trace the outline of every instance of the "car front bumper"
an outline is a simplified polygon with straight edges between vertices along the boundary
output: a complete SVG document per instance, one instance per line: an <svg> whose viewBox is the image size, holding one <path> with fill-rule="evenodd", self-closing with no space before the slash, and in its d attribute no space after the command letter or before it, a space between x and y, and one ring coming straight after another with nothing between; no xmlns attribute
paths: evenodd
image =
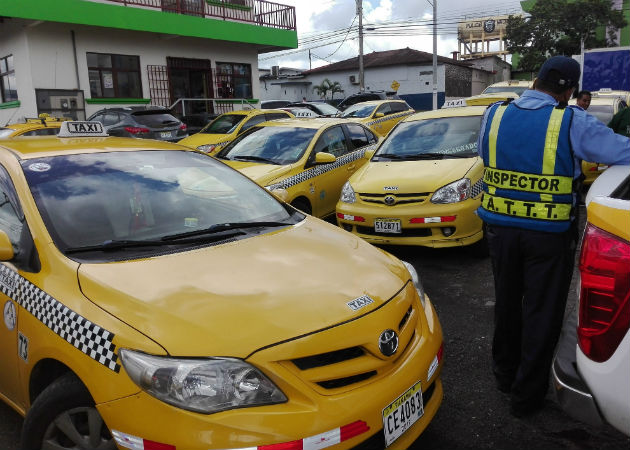
<svg viewBox="0 0 630 450"><path fill-rule="evenodd" d="M552 366L552 375L557 399L559 404L566 413L577 420L596 426L601 426L604 422L596 403L588 387L578 372L576 364L577 332L577 313L574 309L565 321Z"/></svg>

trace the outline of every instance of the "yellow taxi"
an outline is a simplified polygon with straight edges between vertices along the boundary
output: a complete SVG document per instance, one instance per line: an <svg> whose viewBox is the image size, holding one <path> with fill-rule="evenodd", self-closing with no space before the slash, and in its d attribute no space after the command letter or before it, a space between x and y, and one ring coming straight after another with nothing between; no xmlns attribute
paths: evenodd
<svg viewBox="0 0 630 450"><path fill-rule="evenodd" d="M617 96L612 95L610 96L592 96L590 105L586 112L594 116L603 123L607 125L615 114L627 106L626 102ZM582 161L582 172L584 176L583 184L587 186L592 184L595 179L610 166L594 162ZM570 99L569 105L576 106L576 99Z"/></svg>
<svg viewBox="0 0 630 450"><path fill-rule="evenodd" d="M380 136L384 136L401 120L415 112L404 100L375 100L357 103L345 109L341 115L342 118L353 119L367 126Z"/></svg>
<svg viewBox="0 0 630 450"><path fill-rule="evenodd" d="M473 245L472 249L482 255L487 251L481 221L475 212L480 204L482 189L483 163L477 152L477 140L485 106L463 106L418 113L399 123L379 146L370 161L355 173L344 186L335 212L339 226L374 244L405 245L416 245L432 247L445 247Z"/></svg>
<svg viewBox="0 0 630 450"><path fill-rule="evenodd" d="M210 154L214 154L230 142L241 133L252 127L265 121L295 117L290 112L282 110L266 109L262 110L258 109L251 110L239 110L222 114L217 117L198 132L179 141L178 143L204 152Z"/></svg>
<svg viewBox="0 0 630 450"><path fill-rule="evenodd" d="M39 136L56 135L59 131L62 122L67 119L53 117L46 114L42 114L37 118L26 118L25 122L9 124L4 127L0 127L0 139L5 138L10 138L18 136Z"/></svg>
<svg viewBox="0 0 630 450"><path fill-rule="evenodd" d="M0 142L0 187L6 201L0 206L0 295L4 319L0 326L0 398L24 417L21 448L35 450L56 448L176 450L329 448L339 450L365 445L407 449L432 420L442 400L442 335L439 320L414 267L329 224L299 212L233 169L205 154L173 143L106 136L98 122L65 122L58 137L17 138Z"/></svg>
<svg viewBox="0 0 630 450"><path fill-rule="evenodd" d="M343 185L351 175L369 159L371 152L378 140L378 136L362 124L347 120L324 118L313 119L291 119L271 121L255 127L239 137L215 156L230 166L238 170L262 186L286 191L283 199L304 212L320 217L325 217L333 214Z"/></svg>
<svg viewBox="0 0 630 450"><path fill-rule="evenodd" d="M533 81L523 80L507 80L492 84L484 89L481 94L487 94L505 92L515 93L517 96L521 96L525 90L533 88Z"/></svg>

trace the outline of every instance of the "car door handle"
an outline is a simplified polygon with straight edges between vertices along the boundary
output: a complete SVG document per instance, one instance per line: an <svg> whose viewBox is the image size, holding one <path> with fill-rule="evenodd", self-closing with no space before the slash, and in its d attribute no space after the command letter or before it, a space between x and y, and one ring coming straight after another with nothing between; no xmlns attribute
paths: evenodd
<svg viewBox="0 0 630 450"><path fill-rule="evenodd" d="M350 171L355 169L356 165L354 164L347 166L347 170Z"/></svg>

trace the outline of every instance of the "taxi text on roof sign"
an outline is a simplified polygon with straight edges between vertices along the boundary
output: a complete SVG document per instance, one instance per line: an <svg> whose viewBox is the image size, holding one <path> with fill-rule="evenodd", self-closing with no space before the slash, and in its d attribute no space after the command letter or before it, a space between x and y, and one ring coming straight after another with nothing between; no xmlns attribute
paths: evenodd
<svg viewBox="0 0 630 450"><path fill-rule="evenodd" d="M92 121L66 121L62 123L58 137L77 137L100 136L108 136L100 122Z"/></svg>

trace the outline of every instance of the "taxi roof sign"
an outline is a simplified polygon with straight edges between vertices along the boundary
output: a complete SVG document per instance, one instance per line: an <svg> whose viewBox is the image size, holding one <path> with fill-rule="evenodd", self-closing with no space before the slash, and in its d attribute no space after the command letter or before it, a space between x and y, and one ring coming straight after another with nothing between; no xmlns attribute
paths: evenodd
<svg viewBox="0 0 630 450"><path fill-rule="evenodd" d="M443 104L442 108L450 108L467 106L466 100L463 98L459 99L453 100L448 100Z"/></svg>
<svg viewBox="0 0 630 450"><path fill-rule="evenodd" d="M101 123L96 121L64 121L61 125L60 130L57 136L66 138L69 137L104 137L108 136Z"/></svg>

